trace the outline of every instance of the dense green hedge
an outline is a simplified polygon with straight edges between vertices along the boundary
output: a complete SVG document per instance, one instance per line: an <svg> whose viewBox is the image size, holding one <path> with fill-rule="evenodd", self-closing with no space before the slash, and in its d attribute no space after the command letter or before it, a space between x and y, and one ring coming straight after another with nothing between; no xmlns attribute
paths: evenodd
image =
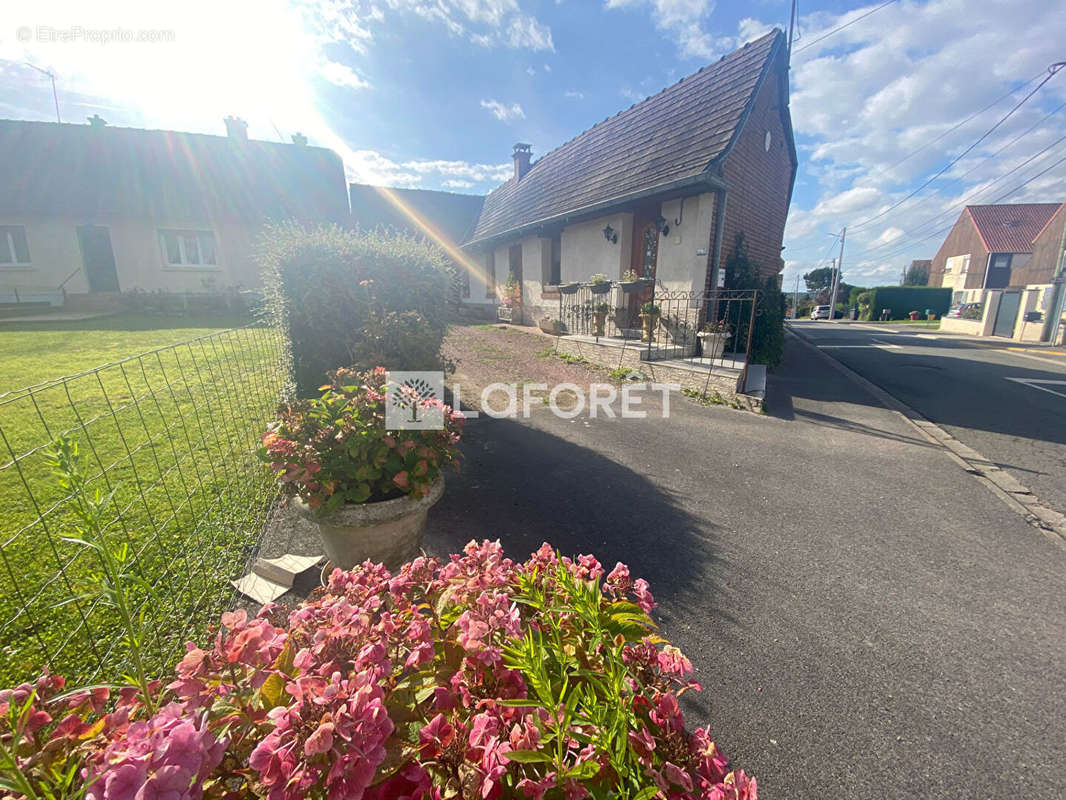
<svg viewBox="0 0 1066 800"><path fill-rule="evenodd" d="M380 365L396 370L433 370L442 368L440 349L446 326L450 277L447 256L437 247L412 236L384 231L359 232L330 227L307 230L291 223L269 228L261 240L259 255L264 287L264 304L271 321L288 334L297 393L301 396L316 396L327 372L346 365L364 369Z"/></svg>
<svg viewBox="0 0 1066 800"><path fill-rule="evenodd" d="M914 287L887 286L869 289L870 303L865 319L879 320L882 309L890 309L891 319L905 319L911 311L917 310L924 315L927 308L940 317L951 307L952 292L950 288Z"/></svg>

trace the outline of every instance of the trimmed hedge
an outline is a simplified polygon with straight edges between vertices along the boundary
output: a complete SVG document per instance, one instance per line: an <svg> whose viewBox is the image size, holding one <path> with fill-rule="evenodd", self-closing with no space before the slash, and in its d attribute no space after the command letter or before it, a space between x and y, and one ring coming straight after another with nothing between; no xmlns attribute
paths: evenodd
<svg viewBox="0 0 1066 800"><path fill-rule="evenodd" d="M299 397L316 397L328 371L350 366L365 370L381 364L392 370L438 370L443 366L440 350L446 326L450 277L445 252L416 237L386 231L361 232L328 227L306 230L292 222L268 228L262 236L258 254L264 285L265 310L270 321L285 330L290 340L293 371Z"/></svg>
<svg viewBox="0 0 1066 800"><path fill-rule="evenodd" d="M924 314L927 308L940 317L950 309L953 291L948 288L887 286L889 287L877 287L867 290L870 297L869 308L863 318L876 320L880 318L882 309L888 308L892 319L905 319L911 311L916 310Z"/></svg>

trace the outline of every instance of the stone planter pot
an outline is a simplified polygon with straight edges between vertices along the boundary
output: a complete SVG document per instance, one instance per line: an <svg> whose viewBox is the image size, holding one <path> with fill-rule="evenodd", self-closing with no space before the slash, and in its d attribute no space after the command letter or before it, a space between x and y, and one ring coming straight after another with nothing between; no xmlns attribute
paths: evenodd
<svg viewBox="0 0 1066 800"><path fill-rule="evenodd" d="M358 504L348 504L333 512L318 517L301 498L293 498L294 505L298 512L316 524L328 559L335 566L347 571L368 559L375 563L382 563L391 571L419 554L428 510L442 497L445 481L443 474L431 486L427 496L417 499L407 496L381 502Z"/></svg>
<svg viewBox="0 0 1066 800"><path fill-rule="evenodd" d="M565 327L560 321L549 318L543 318L538 321L538 325L543 332L552 335L561 335L565 333Z"/></svg>
<svg viewBox="0 0 1066 800"><path fill-rule="evenodd" d="M623 293L628 294L637 292L643 289L644 287L643 281L639 280L634 281L621 282L620 285Z"/></svg>
<svg viewBox="0 0 1066 800"><path fill-rule="evenodd" d="M598 337L603 337L605 334L605 326L608 311L597 311L593 313L594 331L594 335Z"/></svg>
<svg viewBox="0 0 1066 800"><path fill-rule="evenodd" d="M713 359L721 358L727 343L731 337L731 333L705 332L701 332L697 334L701 344L702 354L704 358Z"/></svg>
<svg viewBox="0 0 1066 800"><path fill-rule="evenodd" d="M561 294L571 295L577 292L579 288L579 283L571 283L567 284L562 284L558 287Z"/></svg>
<svg viewBox="0 0 1066 800"><path fill-rule="evenodd" d="M642 328L643 334L641 342L652 342L654 330L660 318L660 314L639 314L642 321Z"/></svg>
<svg viewBox="0 0 1066 800"><path fill-rule="evenodd" d="M592 294L600 295L605 294L610 291L611 285L608 281L603 283L595 283L589 284L589 288Z"/></svg>

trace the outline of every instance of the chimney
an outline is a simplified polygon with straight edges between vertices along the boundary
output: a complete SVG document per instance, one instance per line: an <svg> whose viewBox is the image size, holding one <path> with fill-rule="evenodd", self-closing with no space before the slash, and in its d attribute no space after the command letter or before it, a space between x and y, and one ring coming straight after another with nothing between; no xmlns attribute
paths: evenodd
<svg viewBox="0 0 1066 800"><path fill-rule="evenodd" d="M224 119L228 138L244 141L248 140L247 128L247 124L244 120L234 116L229 116Z"/></svg>
<svg viewBox="0 0 1066 800"><path fill-rule="evenodd" d="M97 128L101 128L107 126L107 121L103 118L98 115L99 114L95 114L91 117L87 118L90 127Z"/></svg>
<svg viewBox="0 0 1066 800"><path fill-rule="evenodd" d="M514 173L515 181L520 180L529 171L531 159L531 144L525 143L516 143L513 148Z"/></svg>
<svg viewBox="0 0 1066 800"><path fill-rule="evenodd" d="M292 143L298 146L306 146L308 143L308 139L303 133L297 132L291 136Z"/></svg>

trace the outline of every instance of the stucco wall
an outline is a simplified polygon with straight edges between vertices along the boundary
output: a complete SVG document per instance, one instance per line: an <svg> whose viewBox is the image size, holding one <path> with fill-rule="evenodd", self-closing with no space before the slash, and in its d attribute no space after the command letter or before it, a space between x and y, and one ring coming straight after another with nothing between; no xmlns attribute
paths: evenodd
<svg viewBox="0 0 1066 800"><path fill-rule="evenodd" d="M707 194L668 201L662 204L661 213L671 227L667 237L660 237L656 273L657 280L669 291L690 291L703 289L706 283L714 215L715 194ZM679 218L682 224L675 224Z"/></svg>
<svg viewBox="0 0 1066 800"><path fill-rule="evenodd" d="M135 289L198 292L218 290L233 286L248 288L258 287L260 282L253 254L256 229L233 223L213 223L183 219L158 221L118 219L90 221L109 229L120 291L127 292ZM63 218L5 219L0 225L22 225L25 229L31 260L30 268L0 269L0 287L57 288L71 273L75 273L64 286L67 294L81 294L89 291L76 230L85 220ZM215 236L218 265L209 267L173 267L165 264L159 241L159 229L213 230Z"/></svg>
<svg viewBox="0 0 1066 800"><path fill-rule="evenodd" d="M565 227L561 234L561 278L563 282L586 281L594 274L603 273L611 280L618 280L630 265L632 235L632 213L618 213ZM605 238L603 230L609 224L618 235L618 243L612 243Z"/></svg>

